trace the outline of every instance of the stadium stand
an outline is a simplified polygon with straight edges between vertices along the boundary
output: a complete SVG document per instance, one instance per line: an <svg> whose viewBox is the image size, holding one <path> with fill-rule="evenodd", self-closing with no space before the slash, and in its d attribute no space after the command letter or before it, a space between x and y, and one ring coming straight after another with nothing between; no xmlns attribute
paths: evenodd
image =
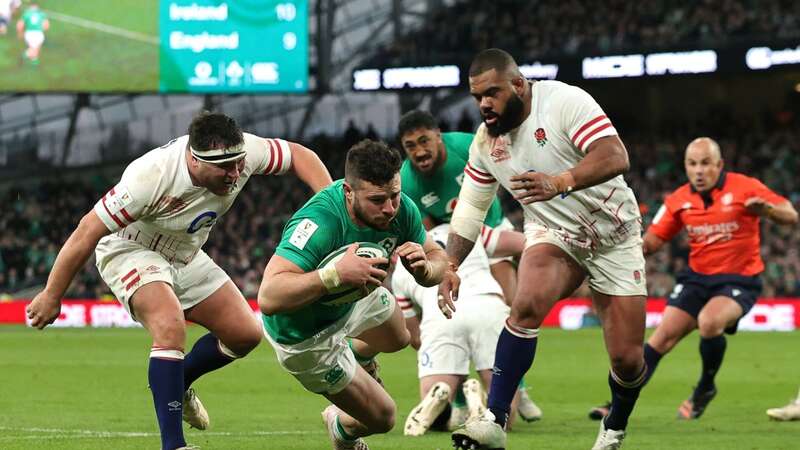
<svg viewBox="0 0 800 450"><path fill-rule="evenodd" d="M768 36L775 40L800 37L800 3L784 0L739 0L686 2L671 0L628 2L620 0L604 0L596 2L549 0L522 3L511 0L497 0L489 8L481 0L466 0L432 14L421 28L389 44L371 61L375 64L389 66L414 61L427 63L444 60L460 59L461 53L453 53L453 48L469 54L475 49L494 47L516 49L516 53L527 57L558 56L580 53L596 53L681 47L712 46L717 47L755 40Z"/></svg>
<svg viewBox="0 0 800 450"><path fill-rule="evenodd" d="M660 205L663 197L685 181L682 166L682 156L686 143L699 134L708 134L719 139L728 168L755 176L796 203L800 200L800 181L789 171L773 169L784 167L797 167L800 150L800 129L796 120L778 121L770 117L763 119L753 128L753 120L715 115L713 122L673 128L658 136L622 132L631 153L632 167L626 178L637 193L647 224ZM7 230L0 239L0 295L8 296L25 288L43 283L61 245L80 218L115 181L120 173L106 170L93 176L51 178L0 192L0 202L11 207L0 219L0 228ZM255 297L266 262L272 254L285 221L309 196L304 187L290 177L267 177L250 183L233 208L217 226L204 249L230 275L246 296ZM766 266L764 296L800 296L800 235L773 225L764 225L762 249ZM662 297L669 293L674 283L674 275L686 266L688 247L685 238L675 240L668 249L648 259L648 289L653 297ZM347 148L366 134L351 124L342 137L316 136L307 144L321 155L335 178L342 177L343 155ZM80 273L68 292L70 298L101 298L110 294L93 266ZM471 124L462 120L456 127L442 123L442 129L469 129ZM506 196L503 206L514 215L515 202ZM745 134L740 133L745 121L753 129Z"/></svg>

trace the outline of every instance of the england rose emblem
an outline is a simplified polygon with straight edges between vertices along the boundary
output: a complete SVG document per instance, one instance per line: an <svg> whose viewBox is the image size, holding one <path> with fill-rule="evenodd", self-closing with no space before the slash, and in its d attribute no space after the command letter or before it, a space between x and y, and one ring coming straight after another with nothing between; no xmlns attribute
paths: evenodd
<svg viewBox="0 0 800 450"><path fill-rule="evenodd" d="M547 143L547 139L545 131L543 128L538 128L535 132L534 136L538 145L542 147Z"/></svg>

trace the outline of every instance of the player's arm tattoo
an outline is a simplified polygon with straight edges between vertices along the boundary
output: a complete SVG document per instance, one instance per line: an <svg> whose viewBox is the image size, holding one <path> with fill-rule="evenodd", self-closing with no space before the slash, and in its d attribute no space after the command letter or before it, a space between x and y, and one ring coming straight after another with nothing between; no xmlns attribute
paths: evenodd
<svg viewBox="0 0 800 450"><path fill-rule="evenodd" d="M449 260L457 265L460 265L473 248L475 243L455 233L450 233L448 236L448 240L446 250Z"/></svg>

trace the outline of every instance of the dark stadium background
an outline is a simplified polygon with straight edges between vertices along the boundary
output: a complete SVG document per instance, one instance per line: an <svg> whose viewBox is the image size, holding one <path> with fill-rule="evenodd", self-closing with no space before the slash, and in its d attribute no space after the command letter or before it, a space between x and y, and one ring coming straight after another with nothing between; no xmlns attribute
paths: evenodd
<svg viewBox="0 0 800 450"><path fill-rule="evenodd" d="M203 109L223 112L236 118L246 132L298 141L318 152L335 178L341 177L345 150L363 137L380 138L397 147L396 124L401 114L416 107L433 111L443 131L475 131L479 117L466 88L464 70L474 52L493 45L507 50L521 63L559 64L560 79L583 87L596 98L614 122L630 154L631 170L625 177L637 196L647 225L665 195L686 181L682 162L684 146L696 136L709 136L719 141L727 168L754 176L798 205L800 185L800 2L787 0L656 0L647 2L558 0L521 1L499 0L309 0L309 91L304 94L164 95L132 84L129 92L74 91L61 75L23 93L8 79L34 75L32 69L52 74L61 59L82 58L79 76L117 79L139 70L153 76L146 59L110 72L104 54L129 51L133 59L150 51L119 37L54 19L37 68L19 69L20 44L12 24L0 41L0 107L0 322L19 320L18 310L3 320L3 313L31 298L42 287L60 247L83 214L117 180L128 161L184 133L192 116ZM728 426L729 434L715 436L711 425L689 431L696 440L679 448L745 448L794 448L798 429L765 423L762 408L785 401L798 382L796 333L771 333L740 333L740 357L754 357L743 366L724 369L744 376L726 389L727 395L747 394L751 381L771 383L766 405L719 401L716 426ZM254 298L266 263L273 252L285 221L311 194L293 177L254 177L227 215L216 226L204 249L230 276L247 297ZM765 264L763 296L789 306L763 309L753 323L767 329L791 330L800 325L800 234L796 229L764 224L761 245ZM717 56L717 69L705 73L583 79L580 68L584 58L688 52L713 49ZM0 327L0 377L24 385L30 373L49 373L44 338L49 333L78 353L95 330L45 331L40 335L17 325ZM657 413L647 409L647 393L636 425L645 427L645 438L634 435L629 448L656 448L675 434L646 420L667 421L697 372L694 344L686 344L653 390L666 386L669 376L681 380ZM463 71L458 87L352 90L354 70L429 66L453 63ZM685 268L688 249L684 235L648 260L648 290L655 304L672 290L676 273ZM21 411L20 403L40 401L33 392L19 397L0 383L0 448L22 448L26 441L6 411ZM114 301L91 261L71 285L67 298ZM744 58L752 47L783 51L787 59L762 69L749 69ZM119 15L103 1L86 10L71 5L70 16L101 24ZM414 400L413 354L406 354L401 361L389 362L389 370L408 370L404 398ZM560 373L558 356L551 350L552 360L538 359L537 366L551 366L534 379L544 388ZM605 397L603 385L566 405L578 412ZM563 340L592 341L600 353L598 330L553 333ZM140 422L122 423L120 430L153 429L146 405L140 405ZM558 441L558 435L545 435L561 445L530 438L543 448L589 447L581 441ZM736 426L769 438L760 443L735 438ZM137 24L135 11L116 25L147 33L156 31ZM233 377L240 372L265 370L260 363L244 361L240 368L216 377ZM235 448L256 448L261 437L244 433ZM313 407L299 418L312 430L321 431ZM520 225L519 206L504 194L504 209ZM416 448L399 446L401 432L380 439L386 448ZM15 363L39 351L43 354L36 367ZM325 436L319 433L305 446L280 448L322 448ZM250 425L244 418L233 429L270 429L270 424ZM556 416L561 432L570 434L571 418ZM38 413L24 420L33 428L47 426ZM105 423L88 416L86 429L105 429ZM144 357L130 349L138 369L143 374ZM43 0L42 8L55 10L65 2ZM253 359L271 360L266 344ZM82 35L94 33L91 48L83 48ZM145 341L142 333L111 338ZM71 374L76 379L97 376L90 370ZM441 434L430 446L448 446L447 438ZM585 358L600 368L605 362L594 354ZM264 373L254 373L244 378L258 384ZM223 437L218 437L214 448L227 448ZM544 408L558 409L559 403L545 401ZM65 398L62 411L76 407ZM589 293L582 287L574 297L583 298ZM286 386L301 391L286 378ZM140 448L142 440L126 448Z"/></svg>

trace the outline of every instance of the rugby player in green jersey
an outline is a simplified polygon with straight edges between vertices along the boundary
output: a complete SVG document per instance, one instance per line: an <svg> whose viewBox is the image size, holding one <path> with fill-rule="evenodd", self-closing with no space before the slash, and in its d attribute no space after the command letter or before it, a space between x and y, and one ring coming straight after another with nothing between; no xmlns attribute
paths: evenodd
<svg viewBox="0 0 800 450"><path fill-rule="evenodd" d="M401 117L398 127L398 137L407 157L401 168L402 189L415 203L420 210L427 230L441 223L449 223L458 198L469 155L469 150L474 134L455 132L442 133L435 119L430 113L419 110L412 110ZM515 231L512 224L503 214L499 199L495 198L486 216L485 225L481 233L482 242L490 259L490 268L492 275L499 283L503 291L504 299L509 306L516 290L516 270L511 257L491 257L501 249L514 249L512 254L519 256L524 248L524 237ZM542 411L529 396L523 379L521 384L518 411L522 419L529 422L540 420ZM453 406L457 412L462 405L461 390L457 390L457 395Z"/></svg>
<svg viewBox="0 0 800 450"><path fill-rule="evenodd" d="M417 207L401 190L400 153L381 142L365 140L351 147L347 155L344 180L339 180L315 195L287 222L278 248L266 267L258 298L263 317L265 336L275 349L279 363L309 391L323 395L333 403L322 414L335 449L367 449L362 437L391 430L395 423L396 405L378 381L374 356L380 352L394 352L406 347L410 338L401 311L391 293L381 285L386 275L387 258L364 258L354 254L359 242L370 242L382 246L390 256L393 252L420 285L435 286L445 277L457 279L455 272L450 270L443 250L427 236ZM341 304L324 300L340 286L358 287L371 292L357 302ZM321 261L336 250L349 245L347 252L332 268L317 269ZM365 368L373 372L372 378Z"/></svg>
<svg viewBox="0 0 800 450"><path fill-rule="evenodd" d="M46 15L39 7L36 3L32 3L25 11L17 23L17 32L19 37L24 40L27 46L24 56L32 65L37 65L39 61L39 55L41 47L45 39L44 33L49 29L50 23Z"/></svg>
<svg viewBox="0 0 800 450"><path fill-rule="evenodd" d="M430 113L414 109L402 116L398 128L399 139L407 157L401 168L402 189L415 203L420 210L427 230L441 223L449 223L458 197L469 155L469 149L474 136L469 133L451 132L441 133L435 119ZM486 216L484 229L481 236L488 255L492 257L504 230L514 230L511 223L504 215L499 201L496 197ZM513 298L516 287L516 270L510 258L490 258L492 276L500 283L507 303ZM524 245L519 245L520 254Z"/></svg>

